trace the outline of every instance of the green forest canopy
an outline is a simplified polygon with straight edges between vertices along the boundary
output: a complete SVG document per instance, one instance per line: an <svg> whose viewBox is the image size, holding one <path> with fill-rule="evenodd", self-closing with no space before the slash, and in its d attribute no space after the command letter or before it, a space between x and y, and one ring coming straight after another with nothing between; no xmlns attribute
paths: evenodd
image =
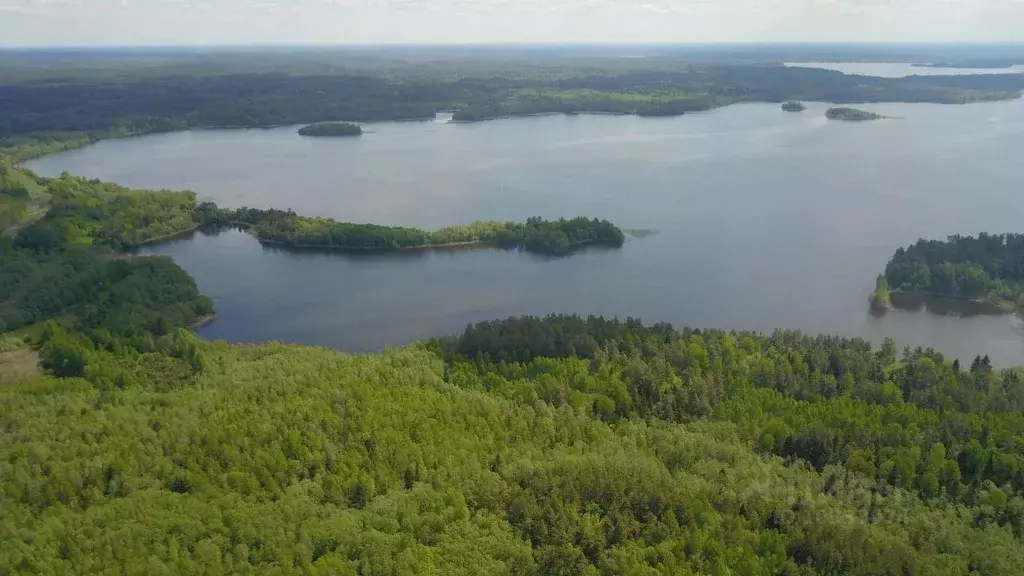
<svg viewBox="0 0 1024 576"><path fill-rule="evenodd" d="M203 203L194 209L204 224L219 225L240 225L246 227L261 241L297 247L312 247L329 249L386 251L474 244L490 245L505 248L521 248L530 252L563 256L576 249L588 246L620 247L626 236L618 227L608 221L581 217L549 221L538 217L529 218L525 223L480 221L465 225L448 226L434 231L413 228L342 222L327 218L297 216L293 211L249 209L221 209L211 203Z"/></svg>
<svg viewBox="0 0 1024 576"><path fill-rule="evenodd" d="M886 266L885 277L893 289L903 291L1004 303L1014 307L1019 306L1024 295L1024 234L995 234L981 233L977 237L956 235L948 237L946 241L921 239L907 248L899 248Z"/></svg>
<svg viewBox="0 0 1024 576"><path fill-rule="evenodd" d="M0 472L3 477L0 570L83 574L105 570L152 573L249 572L349 574L968 574L1020 574L1024 561L1020 540L1024 503L1020 497L1021 384L1016 372L996 373L982 361L962 372L933 352L917 351L898 359L890 346L874 352L862 341L774 334L681 331L592 318L558 317L487 323L447 341L359 357L303 346L210 344L183 333L164 352L90 350L85 378L45 378L3 389ZM61 354L69 335L52 328L42 355ZM135 377L117 380L91 370L93 365Z"/></svg>

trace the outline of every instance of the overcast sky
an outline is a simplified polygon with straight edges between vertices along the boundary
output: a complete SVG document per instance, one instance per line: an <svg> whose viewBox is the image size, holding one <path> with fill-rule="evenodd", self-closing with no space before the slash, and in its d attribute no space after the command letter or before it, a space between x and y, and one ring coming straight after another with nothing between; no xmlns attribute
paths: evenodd
<svg viewBox="0 0 1024 576"><path fill-rule="evenodd" d="M0 45L116 45L289 44L415 42L430 43L583 42L828 41L1024 41L1024 0L0 0Z"/></svg>

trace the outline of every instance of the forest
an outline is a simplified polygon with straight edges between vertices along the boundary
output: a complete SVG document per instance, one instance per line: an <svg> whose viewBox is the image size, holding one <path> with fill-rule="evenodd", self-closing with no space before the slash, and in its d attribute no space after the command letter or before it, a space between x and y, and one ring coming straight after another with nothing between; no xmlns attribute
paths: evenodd
<svg viewBox="0 0 1024 576"><path fill-rule="evenodd" d="M911 246L897 250L886 266L885 277L893 290L992 302L1012 309L1020 306L1024 292L1024 234L995 234L981 233L977 237L956 235L948 237L945 241L921 239Z"/></svg>
<svg viewBox="0 0 1024 576"><path fill-rule="evenodd" d="M456 120L469 121L523 114L599 112L653 116L675 115L740 102L782 102L788 99L842 103L875 102L919 102L956 103L1018 98L1024 86L1024 77L1015 74L886 78L847 75L834 71L763 63L691 61L674 57L647 62L611 57L476 62L414 66L409 63L333 56L345 65L331 66L331 54L324 54L313 67L300 57L268 56L269 65L223 55L206 65L173 61L147 67L114 58L89 61L91 75L82 75L73 58L59 66L48 63L49 74L41 78L34 59L0 61L4 80L0 80L0 148L8 148L7 155L22 159L107 138L202 127L254 127L334 121L363 122L433 117L438 110L454 110Z"/></svg>
<svg viewBox="0 0 1024 576"><path fill-rule="evenodd" d="M921 574L1020 574L1024 565L1021 453L1023 387L1017 370L996 372L981 358L965 369L930 350L896 351L890 341L876 352L863 340L798 335L684 330L626 321L563 316L513 319L470 326L463 335L369 355L351 355L302 346L212 344L180 331L154 351L92 345L52 324L41 338L46 367L70 355L84 366L79 377L42 376L3 389L0 466L4 480L0 570L42 573L118 571L151 573L494 574Z"/></svg>

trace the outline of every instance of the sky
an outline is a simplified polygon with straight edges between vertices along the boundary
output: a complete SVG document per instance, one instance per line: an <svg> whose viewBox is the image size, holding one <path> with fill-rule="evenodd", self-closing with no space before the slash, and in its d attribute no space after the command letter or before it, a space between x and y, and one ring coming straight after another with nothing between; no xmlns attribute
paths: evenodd
<svg viewBox="0 0 1024 576"><path fill-rule="evenodd" d="M655 42L676 43L731 42L852 41L857 42L1024 41L1024 0L0 0L0 46L220 45L430 43L574 43Z"/></svg>

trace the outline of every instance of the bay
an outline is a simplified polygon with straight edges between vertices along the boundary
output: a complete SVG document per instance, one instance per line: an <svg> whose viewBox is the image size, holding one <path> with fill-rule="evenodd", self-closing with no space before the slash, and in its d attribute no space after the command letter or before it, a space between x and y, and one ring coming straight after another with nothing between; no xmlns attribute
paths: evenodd
<svg viewBox="0 0 1024 576"><path fill-rule="evenodd" d="M776 104L744 104L672 119L578 115L517 118L473 124L416 122L369 124L363 137L347 139L302 138L293 126L263 130L205 130L109 141L26 163L43 176L67 171L135 187L190 189L225 206L290 207L302 214L432 228L476 220L585 215L607 218L626 229L650 229L658 233L629 240L621 250L588 251L564 259L495 250L379 255L297 252L265 247L239 231L195 235L143 250L173 256L215 301L219 316L199 334L234 341L285 340L361 352L461 330L467 323L518 314L574 313L630 316L688 326L769 331L779 328L864 337L877 344L890 335L901 346L930 346L966 361L987 353L998 366L1024 364L1024 336L1017 316L973 313L958 306L931 306L871 315L867 298L893 250L921 238L1019 230L1024 197L1020 192L1019 143L1024 135L1024 102L1012 101L961 106L886 103L862 108L901 119L849 124L824 119L825 104L811 103L804 113L783 113Z"/></svg>

